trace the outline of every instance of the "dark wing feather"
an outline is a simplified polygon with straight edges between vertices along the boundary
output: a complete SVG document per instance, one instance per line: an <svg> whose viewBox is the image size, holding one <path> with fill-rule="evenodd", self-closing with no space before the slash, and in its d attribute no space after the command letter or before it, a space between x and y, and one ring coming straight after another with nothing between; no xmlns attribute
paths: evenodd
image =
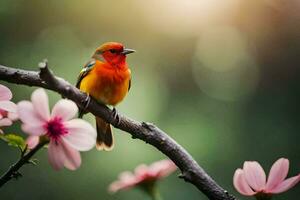
<svg viewBox="0 0 300 200"><path fill-rule="evenodd" d="M76 86L78 88L80 88L80 84L82 80L93 68L96 62L93 58L92 60L89 61L83 68L80 72L80 73L77 79Z"/></svg>
<svg viewBox="0 0 300 200"><path fill-rule="evenodd" d="M94 59L93 59L89 61L83 68L80 72L80 73L77 79L76 87L79 89L80 89L80 86L81 82L86 75L92 70L95 64L96 63ZM77 117L82 118L83 114L85 114L85 110L84 109L79 107L79 116Z"/></svg>
<svg viewBox="0 0 300 200"><path fill-rule="evenodd" d="M129 81L128 92L130 90L131 86L131 77Z"/></svg>

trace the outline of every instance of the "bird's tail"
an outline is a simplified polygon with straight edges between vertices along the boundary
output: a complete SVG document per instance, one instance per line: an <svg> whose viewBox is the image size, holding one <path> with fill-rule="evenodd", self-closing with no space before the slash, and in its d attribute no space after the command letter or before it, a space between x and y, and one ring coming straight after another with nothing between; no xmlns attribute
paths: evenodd
<svg viewBox="0 0 300 200"><path fill-rule="evenodd" d="M112 129L110 124L104 121L102 118L96 117L96 123L97 133L96 146L97 150L102 150L109 151L113 149L114 145L114 141Z"/></svg>

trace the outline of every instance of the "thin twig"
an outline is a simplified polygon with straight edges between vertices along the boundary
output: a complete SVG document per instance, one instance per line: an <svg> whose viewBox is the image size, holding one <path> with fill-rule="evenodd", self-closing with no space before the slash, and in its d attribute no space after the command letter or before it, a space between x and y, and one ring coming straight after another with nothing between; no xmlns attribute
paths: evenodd
<svg viewBox="0 0 300 200"><path fill-rule="evenodd" d="M18 161L9 168L5 174L1 176L0 181L0 187L1 187L6 183L13 178L17 178L16 179L22 176L19 170L22 166L31 162L30 160L33 155L46 144L47 144L48 141L45 140L41 142L34 148L27 153L22 154L22 155Z"/></svg>
<svg viewBox="0 0 300 200"><path fill-rule="evenodd" d="M102 118L107 122L118 128L131 134L133 138L138 138L155 147L168 157L178 166L182 173L181 177L186 181L191 183L197 187L201 191L211 200L231 200L236 199L220 186L205 172L185 149L181 146L167 134L151 123L145 122L139 122L118 114L118 117L114 117L112 111L105 106L98 103L92 99L86 109L93 114ZM45 61L44 64L40 64L40 72L30 71L12 68L0 65L0 79L8 82L25 85L42 87L56 92L69 99L74 101L79 106L83 107L87 97L87 95L78 90L78 89L63 79L58 77L55 77L49 69L47 64Z"/></svg>

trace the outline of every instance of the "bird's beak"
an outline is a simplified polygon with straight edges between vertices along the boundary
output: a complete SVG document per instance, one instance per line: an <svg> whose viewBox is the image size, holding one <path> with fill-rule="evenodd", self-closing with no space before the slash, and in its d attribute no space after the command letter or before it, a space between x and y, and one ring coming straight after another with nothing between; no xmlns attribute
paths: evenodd
<svg viewBox="0 0 300 200"><path fill-rule="evenodd" d="M133 53L136 51L132 49L126 49L128 48L125 49L120 53L126 55L132 53Z"/></svg>

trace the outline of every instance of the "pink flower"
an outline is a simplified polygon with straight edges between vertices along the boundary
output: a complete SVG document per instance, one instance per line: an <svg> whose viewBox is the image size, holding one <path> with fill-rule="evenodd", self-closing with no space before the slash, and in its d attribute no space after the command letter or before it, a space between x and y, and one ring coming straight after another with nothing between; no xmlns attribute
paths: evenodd
<svg viewBox="0 0 300 200"><path fill-rule="evenodd" d="M285 179L288 173L289 167L289 160L284 158L279 158L273 165L269 173L268 179L266 181L266 175L263 169L259 163L255 161L248 161L244 162L243 169L237 169L234 174L233 181L234 186L238 192L246 196L254 196L254 195L258 196L262 195L269 196L287 191L294 186L300 181L300 174L291 178Z"/></svg>
<svg viewBox="0 0 300 200"><path fill-rule="evenodd" d="M140 165L135 169L134 174L128 171L121 173L118 180L112 183L109 187L109 191L112 192L116 192L123 189L129 189L129 188L151 182L152 183L162 178L167 176L173 172L177 169L176 165L170 160L163 160L155 162L149 166L144 165L144 164Z"/></svg>
<svg viewBox="0 0 300 200"><path fill-rule="evenodd" d="M0 127L4 126L8 126L12 125L13 121L14 121L18 118L17 117L16 111L17 105L10 101L12 97L12 93L11 93L10 89L5 86L0 84ZM3 132L0 128L0 133L4 133Z"/></svg>
<svg viewBox="0 0 300 200"><path fill-rule="evenodd" d="M63 99L58 101L54 106L50 115L48 103L48 97L46 93L43 89L37 89L32 94L31 101L22 101L18 103L17 108L20 120L22 121L22 130L29 135L27 142L30 148L32 148L39 143L39 136L43 135L50 140L48 148L48 157L51 165L56 171L64 167L65 167L71 170L77 169L81 163L81 159L79 151L87 151L94 147L96 139L96 131L90 124L83 120L79 119L72 119L77 113L78 109L75 103L69 100Z"/></svg>

